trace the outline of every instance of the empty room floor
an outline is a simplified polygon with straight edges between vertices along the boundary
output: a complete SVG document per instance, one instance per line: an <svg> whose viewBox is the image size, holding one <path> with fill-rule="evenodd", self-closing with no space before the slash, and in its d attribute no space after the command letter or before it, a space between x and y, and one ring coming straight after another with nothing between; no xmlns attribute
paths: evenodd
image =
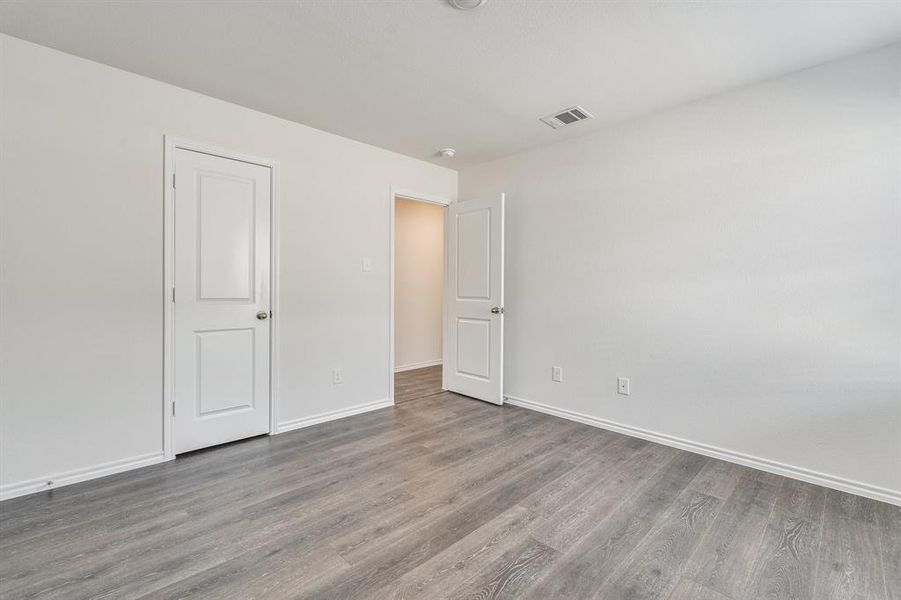
<svg viewBox="0 0 901 600"><path fill-rule="evenodd" d="M419 399L442 392L442 365L436 365L395 374L395 405Z"/></svg>
<svg viewBox="0 0 901 600"><path fill-rule="evenodd" d="M2 503L1 598L337 598L561 598L731 600L751 598L899 598L901 579L901 512L900 508L514 407L498 407L440 392L385 409L276 436L258 438L184 456L176 461Z"/></svg>

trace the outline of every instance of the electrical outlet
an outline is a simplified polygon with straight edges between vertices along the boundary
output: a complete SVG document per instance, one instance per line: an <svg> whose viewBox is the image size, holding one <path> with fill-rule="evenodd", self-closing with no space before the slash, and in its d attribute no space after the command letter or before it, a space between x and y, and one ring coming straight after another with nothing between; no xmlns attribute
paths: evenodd
<svg viewBox="0 0 901 600"><path fill-rule="evenodd" d="M562 367L556 366L552 366L552 381L557 382L563 382L563 371Z"/></svg>
<svg viewBox="0 0 901 600"><path fill-rule="evenodd" d="M623 395L630 395L630 381L628 378L619 377L617 380L617 393Z"/></svg>
<svg viewBox="0 0 901 600"><path fill-rule="evenodd" d="M334 368L332 374L332 381L333 385L338 385L343 383L343 370L339 368Z"/></svg>
<svg viewBox="0 0 901 600"><path fill-rule="evenodd" d="M372 269L372 261L370 257L363 256L361 263L361 270L364 272L370 272Z"/></svg>

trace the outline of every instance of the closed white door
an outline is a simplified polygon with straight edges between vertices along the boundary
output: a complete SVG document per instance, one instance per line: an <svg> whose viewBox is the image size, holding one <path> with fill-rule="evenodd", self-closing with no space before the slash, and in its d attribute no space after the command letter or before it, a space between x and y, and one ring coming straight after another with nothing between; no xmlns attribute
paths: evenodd
<svg viewBox="0 0 901 600"><path fill-rule="evenodd" d="M503 404L503 367L504 199L502 195L496 199L480 201L473 200L451 204L448 211L448 275L446 293L447 320L444 365L444 380L448 390L497 404Z"/></svg>
<svg viewBox="0 0 901 600"><path fill-rule="evenodd" d="M175 150L174 352L175 452L179 453L269 432L270 397L270 246L271 168L179 148Z"/></svg>

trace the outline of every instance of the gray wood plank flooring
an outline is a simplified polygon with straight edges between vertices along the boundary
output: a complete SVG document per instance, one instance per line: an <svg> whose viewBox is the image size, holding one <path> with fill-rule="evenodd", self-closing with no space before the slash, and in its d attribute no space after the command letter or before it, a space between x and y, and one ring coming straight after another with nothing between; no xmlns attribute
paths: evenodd
<svg viewBox="0 0 901 600"><path fill-rule="evenodd" d="M498 407L440 391L440 366L396 374L397 406L276 436L256 438L179 457L176 461L0 503L0 599L154 598L265 599L598 598L608 600L653 598L670 600L841 599L901 600L901 508L892 506L510 406Z"/></svg>
<svg viewBox="0 0 901 600"><path fill-rule="evenodd" d="M442 365L437 365L403 372L395 374L395 405L432 395L442 393Z"/></svg>

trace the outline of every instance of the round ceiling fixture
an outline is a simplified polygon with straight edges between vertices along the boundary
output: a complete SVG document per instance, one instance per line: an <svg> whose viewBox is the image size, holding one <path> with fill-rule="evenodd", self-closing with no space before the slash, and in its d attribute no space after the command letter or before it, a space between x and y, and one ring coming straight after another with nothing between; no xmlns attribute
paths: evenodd
<svg viewBox="0 0 901 600"><path fill-rule="evenodd" d="M444 148L438 151L438 154L443 158L449 158L447 159L453 158L456 154L456 150L453 148L447 147L449 148Z"/></svg>
<svg viewBox="0 0 901 600"><path fill-rule="evenodd" d="M455 8L462 10L470 10L478 7L484 4L488 0L448 0L449 4Z"/></svg>

